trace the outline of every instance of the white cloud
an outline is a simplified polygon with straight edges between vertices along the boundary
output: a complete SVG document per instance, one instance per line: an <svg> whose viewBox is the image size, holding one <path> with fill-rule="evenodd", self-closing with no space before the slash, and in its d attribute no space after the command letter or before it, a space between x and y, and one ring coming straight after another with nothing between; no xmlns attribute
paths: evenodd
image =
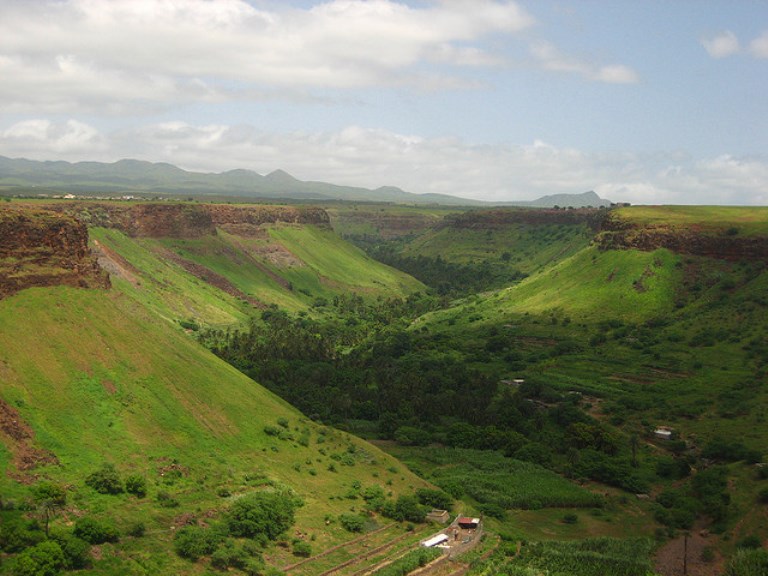
<svg viewBox="0 0 768 576"><path fill-rule="evenodd" d="M610 65L602 66L564 54L549 42L542 41L533 43L529 48L532 55L544 69L559 72L572 73L589 80L594 80L607 83L630 84L639 82L639 76L633 69L624 65Z"/></svg>
<svg viewBox="0 0 768 576"><path fill-rule="evenodd" d="M768 203L768 158L725 155L707 159L695 159L680 153L637 154L625 153L593 153L561 147L538 140L526 145L474 145L455 138L428 138L353 125L337 132L268 133L246 125L231 126L223 124L193 125L181 122L155 124L110 134L101 134L92 127L74 120L56 124L45 120L27 120L0 131L0 155L38 159L94 160L113 161L127 157L169 162L190 170L215 172L244 167L263 174L281 168L301 179L374 188L390 184L415 193L433 192L493 201L525 200L556 193L577 193L593 189L607 199L637 203L695 204L735 204L758 205Z"/></svg>
<svg viewBox="0 0 768 576"><path fill-rule="evenodd" d="M444 0L418 8L390 0L331 0L304 10L283 7L272 11L262 10L244 0L109 0L42 1L6 3L0 23L0 72L3 78L14 78L0 88L0 105L7 111L31 110L67 111L109 108L120 113L128 106L157 106L158 102L181 102L240 97L246 92L232 90L233 84L252 88L256 86L347 88L374 86L421 85L424 75L420 65L437 60L454 68L498 65L499 56L487 53L480 43L491 34L513 34L534 24L533 18L514 2L495 0ZM461 80L451 77L435 84L455 85Z"/></svg>
<svg viewBox="0 0 768 576"><path fill-rule="evenodd" d="M701 43L710 56L714 58L722 58L736 54L740 51L740 44L736 35L731 30L726 30L714 36L702 39Z"/></svg>
<svg viewBox="0 0 768 576"><path fill-rule="evenodd" d="M701 43L712 58L722 58L738 54L747 54L759 59L768 59L768 30L763 31L761 35L753 39L749 44L748 48L742 50L739 40L735 34L730 29L711 37L702 39Z"/></svg>
<svg viewBox="0 0 768 576"><path fill-rule="evenodd" d="M637 73L629 67L622 65L601 66L595 73L593 78L607 83L626 84L630 84L637 83L639 80Z"/></svg>
<svg viewBox="0 0 768 576"><path fill-rule="evenodd" d="M16 123L4 131L0 132L0 144L7 154L17 156L28 154L38 158L41 152L58 157L73 157L79 159L85 155L97 154L106 149L107 144L104 138L97 129L85 123L73 119L62 123L54 123L45 119L33 119Z"/></svg>
<svg viewBox="0 0 768 576"><path fill-rule="evenodd" d="M765 30L759 37L754 39L750 44L750 53L754 56L758 58L764 59L768 59L768 30Z"/></svg>

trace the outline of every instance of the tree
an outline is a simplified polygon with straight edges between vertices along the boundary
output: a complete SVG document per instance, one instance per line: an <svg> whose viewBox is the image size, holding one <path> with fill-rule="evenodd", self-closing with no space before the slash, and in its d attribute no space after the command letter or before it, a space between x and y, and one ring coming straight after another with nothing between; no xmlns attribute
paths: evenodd
<svg viewBox="0 0 768 576"><path fill-rule="evenodd" d="M117 542L119 538L119 534L116 528L111 522L98 520L87 516L78 519L75 523L73 534L77 537L91 544L101 544L107 542Z"/></svg>
<svg viewBox="0 0 768 576"><path fill-rule="evenodd" d="M65 567L65 556L59 544L51 540L47 540L25 550L18 555L15 560L12 567L12 573L17 576L54 576L58 575L61 569Z"/></svg>
<svg viewBox="0 0 768 576"><path fill-rule="evenodd" d="M45 533L47 539L49 536L49 524L51 519L57 511L63 508L66 504L67 495L65 490L62 486L48 482L43 482L32 487L32 494L33 500L43 520Z"/></svg>
<svg viewBox="0 0 768 576"><path fill-rule="evenodd" d="M87 476L85 480L86 484L98 492L104 494L118 494L124 491L123 485L118 472L112 464L104 464L101 469L94 472Z"/></svg>
<svg viewBox="0 0 768 576"><path fill-rule="evenodd" d="M274 492L257 492L242 497L234 503L226 515L226 520L230 533L236 536L252 538L263 535L270 540L275 540L294 523L296 505L293 498L289 494Z"/></svg>
<svg viewBox="0 0 768 576"><path fill-rule="evenodd" d="M639 466L637 456L637 452L639 445L639 438L637 434L633 433L630 437L630 444L632 456L632 465L635 469Z"/></svg>

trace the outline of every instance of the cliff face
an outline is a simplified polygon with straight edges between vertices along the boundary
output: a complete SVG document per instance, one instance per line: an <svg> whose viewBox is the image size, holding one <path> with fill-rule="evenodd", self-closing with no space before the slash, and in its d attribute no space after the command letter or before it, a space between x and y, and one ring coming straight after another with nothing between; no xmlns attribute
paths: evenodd
<svg viewBox="0 0 768 576"><path fill-rule="evenodd" d="M608 214L608 210L600 209L583 208L570 210L550 209L503 209L472 211L446 217L443 226L456 228L489 229L498 228L517 223L536 225L556 224L563 225L569 225L584 224L596 230L600 229Z"/></svg>
<svg viewBox="0 0 768 576"><path fill-rule="evenodd" d="M677 253L727 260L747 260L768 262L768 238L761 236L741 236L723 231L718 233L713 231L703 232L694 228L678 228L667 226L641 226L614 218L608 218L603 225L603 230L596 240L597 245L603 249L636 249L644 251L651 251L661 248L665 248Z"/></svg>
<svg viewBox="0 0 768 576"><path fill-rule="evenodd" d="M88 246L88 225L118 229L133 237L170 238L195 238L216 233L218 227L242 236L266 234L259 226L273 223L310 224L326 227L330 226L328 214L320 208L280 206L242 206L157 203L131 205L82 202L63 202L35 207L16 205L0 210L0 299L28 287L63 285L87 287L110 287L109 276L99 266ZM223 279L213 278L207 280L216 285L224 285Z"/></svg>
<svg viewBox="0 0 768 576"><path fill-rule="evenodd" d="M88 247L88 235L86 225L71 217L42 210L27 210L5 209L0 212L0 299L28 287L64 285L93 288L106 288L110 286L108 275L101 270Z"/></svg>
<svg viewBox="0 0 768 576"><path fill-rule="evenodd" d="M133 237L172 238L194 238L215 233L218 226L258 226L263 224L280 222L329 226L328 214L320 208L280 206L245 206L190 204L148 204L126 205L76 202L52 204L45 208L72 215L89 225L118 229Z"/></svg>
<svg viewBox="0 0 768 576"><path fill-rule="evenodd" d="M281 222L299 224L311 224L326 227L330 226L329 216L322 208L283 206L241 206L219 205L205 205L201 207L210 217L215 225L239 224L257 225Z"/></svg>

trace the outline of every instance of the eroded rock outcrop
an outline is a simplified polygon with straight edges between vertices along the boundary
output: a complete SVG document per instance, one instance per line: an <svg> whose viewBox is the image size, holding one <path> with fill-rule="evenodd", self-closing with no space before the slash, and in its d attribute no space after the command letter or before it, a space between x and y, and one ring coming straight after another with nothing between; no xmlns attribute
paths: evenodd
<svg viewBox="0 0 768 576"><path fill-rule="evenodd" d="M761 236L741 236L735 229L709 230L698 230L693 227L675 227L667 225L640 225L612 216L604 222L602 232L596 237L596 244L602 249L635 249L645 251L651 251L661 248L665 248L677 253L734 261L745 260L768 262L768 238Z"/></svg>
<svg viewBox="0 0 768 576"><path fill-rule="evenodd" d="M89 288L108 288L110 284L108 275L99 267L88 246L88 234L86 225L69 216L44 210L16 209L0 209L0 299L29 287L64 285Z"/></svg>
<svg viewBox="0 0 768 576"><path fill-rule="evenodd" d="M296 224L311 224L326 227L331 224L328 215L323 209L311 207L273 206L247 206L212 204L149 203L131 205L83 202L48 204L47 209L69 214L92 226L118 229L133 237L172 238L193 238L216 233L216 227L240 227L246 235L246 228L280 222Z"/></svg>

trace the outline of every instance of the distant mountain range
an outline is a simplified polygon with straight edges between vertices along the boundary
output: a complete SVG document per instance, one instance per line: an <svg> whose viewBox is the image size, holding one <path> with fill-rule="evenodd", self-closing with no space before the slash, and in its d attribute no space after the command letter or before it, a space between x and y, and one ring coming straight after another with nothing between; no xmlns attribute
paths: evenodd
<svg viewBox="0 0 768 576"><path fill-rule="evenodd" d="M100 196L141 195L227 196L248 199L260 199L326 201L334 200L475 206L499 205L541 207L593 207L610 205L610 201L602 199L594 192L546 196L533 201L490 203L441 194L414 194L392 186L370 189L319 182L298 180L283 170L277 170L266 175L249 170L239 169L218 173L204 173L187 171L170 164L127 159L111 163L90 162L38 161L0 157L0 191L22 194L36 193L29 189L34 188L38 194L68 194Z"/></svg>

